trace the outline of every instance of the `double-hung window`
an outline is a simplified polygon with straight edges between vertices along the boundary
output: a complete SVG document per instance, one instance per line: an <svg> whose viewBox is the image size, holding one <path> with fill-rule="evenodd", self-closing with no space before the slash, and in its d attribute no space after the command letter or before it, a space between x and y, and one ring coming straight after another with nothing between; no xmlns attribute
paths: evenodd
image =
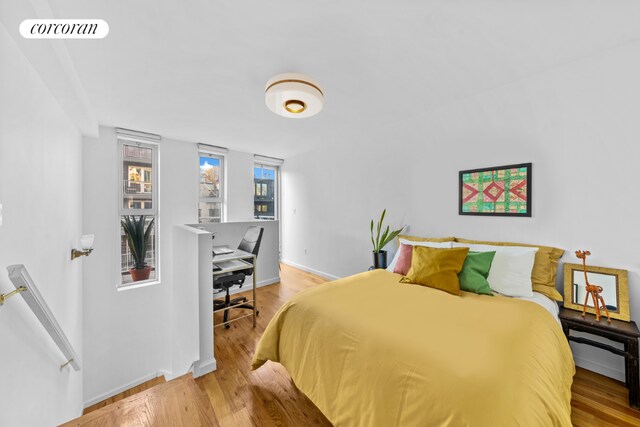
<svg viewBox="0 0 640 427"><path fill-rule="evenodd" d="M127 136L118 135L119 195L119 231L120 253L119 286L123 287L132 284L150 283L159 280L158 249L158 229L159 225L158 210L158 145L141 139L140 140Z"/></svg>
<svg viewBox="0 0 640 427"><path fill-rule="evenodd" d="M200 178L199 183L199 204L198 211L199 223L223 222L224 206L224 156L217 154L200 151L199 154Z"/></svg>
<svg viewBox="0 0 640 427"><path fill-rule="evenodd" d="M254 165L254 219L271 220L278 219L279 213L279 166L256 161Z"/></svg>

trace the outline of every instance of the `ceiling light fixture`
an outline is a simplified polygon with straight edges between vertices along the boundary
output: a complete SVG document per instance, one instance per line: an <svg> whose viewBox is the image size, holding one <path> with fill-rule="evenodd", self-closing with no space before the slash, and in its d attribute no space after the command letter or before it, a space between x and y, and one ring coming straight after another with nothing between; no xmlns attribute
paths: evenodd
<svg viewBox="0 0 640 427"><path fill-rule="evenodd" d="M310 117L318 113L322 110L324 97L322 88L316 80L306 75L295 73L284 73L276 76L269 80L266 85L265 92L266 104L270 110L279 115L291 118L303 118Z"/></svg>

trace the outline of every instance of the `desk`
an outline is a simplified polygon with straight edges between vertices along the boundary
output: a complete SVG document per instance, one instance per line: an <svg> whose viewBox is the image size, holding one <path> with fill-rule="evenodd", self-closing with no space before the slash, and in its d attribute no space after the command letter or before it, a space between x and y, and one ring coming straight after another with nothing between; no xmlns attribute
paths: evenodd
<svg viewBox="0 0 640 427"><path fill-rule="evenodd" d="M600 322L596 322L594 314L588 314L583 318L581 312L564 308L560 308L559 316L563 330L568 340L600 348L625 358L625 382L629 392L629 403L632 408L640 408L639 350L638 341L640 332L634 322L626 322L613 319L610 324L605 316L601 317ZM624 349L619 349L610 345L589 339L570 335L571 330L583 332L601 336L624 345Z"/></svg>
<svg viewBox="0 0 640 427"><path fill-rule="evenodd" d="M236 249L232 252L227 254L215 255L213 258L213 264L219 264L222 268L219 270L212 271L213 277L223 274L253 268L252 281L252 290L253 294L252 299L246 302L253 305L253 310L252 314L245 315L226 321L227 324L246 317L253 316L253 326L255 329L256 323L257 310L256 289L257 282L256 265L256 256L249 252ZM221 312L235 307L227 307L227 308L216 310L213 312ZM245 260L254 260L252 265ZM224 325L224 323L213 326L216 327ZM220 246L214 246L213 249L220 248Z"/></svg>

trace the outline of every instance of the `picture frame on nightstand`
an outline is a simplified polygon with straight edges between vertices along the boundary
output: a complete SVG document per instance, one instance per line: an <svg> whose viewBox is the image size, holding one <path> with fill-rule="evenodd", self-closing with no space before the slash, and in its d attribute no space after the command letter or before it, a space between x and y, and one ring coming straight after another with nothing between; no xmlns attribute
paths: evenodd
<svg viewBox="0 0 640 427"><path fill-rule="evenodd" d="M628 285L628 271L626 270L593 266L586 266L589 284L596 285L602 287L602 295L611 318L629 322L630 320ZM586 296L585 275L582 264L578 264L564 263L564 307L568 309L579 311L583 311ZM587 299L587 313L595 314L594 303L592 299Z"/></svg>

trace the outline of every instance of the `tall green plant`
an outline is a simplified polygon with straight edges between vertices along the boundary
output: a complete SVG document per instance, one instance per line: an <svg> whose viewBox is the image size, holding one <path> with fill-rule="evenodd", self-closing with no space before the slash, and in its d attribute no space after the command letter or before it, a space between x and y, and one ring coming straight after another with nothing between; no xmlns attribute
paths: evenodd
<svg viewBox="0 0 640 427"><path fill-rule="evenodd" d="M386 214L386 209L384 209L381 216L379 221L377 223L376 232L374 236L374 221L372 218L370 227L371 229L371 239L373 247L373 252L378 253L401 232L405 228L404 226L397 230L389 232L391 231L388 225L381 236L380 234L383 226L383 222Z"/></svg>
<svg viewBox="0 0 640 427"><path fill-rule="evenodd" d="M143 269L147 266L145 261L147 249L149 247L151 239L151 234L154 224L155 218L151 219L145 230L146 215L142 215L137 218L132 215L129 216L124 216L121 220L121 224L127 238L128 245L134 262L134 269L138 270Z"/></svg>

